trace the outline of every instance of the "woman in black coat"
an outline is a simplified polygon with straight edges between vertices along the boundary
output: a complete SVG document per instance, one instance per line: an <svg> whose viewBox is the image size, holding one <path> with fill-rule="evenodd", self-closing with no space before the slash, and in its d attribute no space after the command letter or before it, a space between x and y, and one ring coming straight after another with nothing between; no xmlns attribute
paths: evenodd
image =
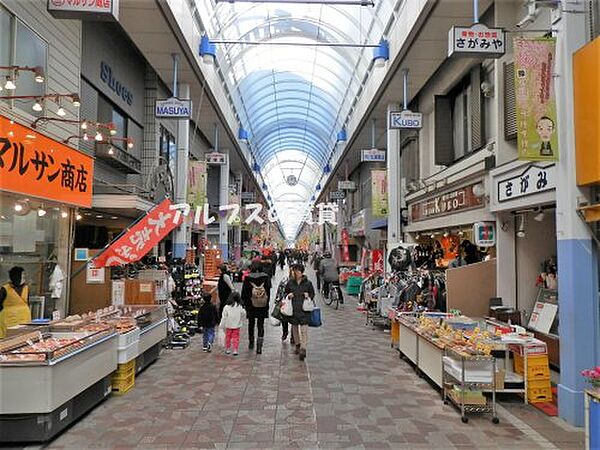
<svg viewBox="0 0 600 450"><path fill-rule="evenodd" d="M244 281L241 294L243 304L245 307L247 316L249 323L248 331L249 343L249 349L254 349L255 326L258 331L258 337L256 341L256 353L261 355L264 341L264 321L268 318L271 286L270 276L262 270L261 266L257 263L253 263L251 267L251 272ZM260 307L255 306L252 301L253 291L262 287L266 294L266 306Z"/></svg>
<svg viewBox="0 0 600 450"><path fill-rule="evenodd" d="M292 298L293 315L287 319L292 326L292 333L294 341L296 344L296 353L301 361L305 359L308 340L308 325L310 321L311 313L303 310L303 303L306 298L314 299L315 293L312 282L304 275L304 266L301 264L297 264L292 267L292 277L289 281L285 289L285 293Z"/></svg>

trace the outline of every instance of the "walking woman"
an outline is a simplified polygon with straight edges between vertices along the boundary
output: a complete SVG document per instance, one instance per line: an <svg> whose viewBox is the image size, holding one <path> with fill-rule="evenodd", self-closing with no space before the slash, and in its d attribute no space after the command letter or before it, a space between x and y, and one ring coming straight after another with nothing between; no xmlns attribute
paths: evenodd
<svg viewBox="0 0 600 450"><path fill-rule="evenodd" d="M255 327L258 332L258 337L256 341L256 353L261 355L264 341L264 321L268 318L269 312L269 305L271 286L270 276L263 271L259 263L253 263L251 267L251 272L245 279L242 288L242 302L246 310L249 325L248 327L249 349L252 350L255 344Z"/></svg>
<svg viewBox="0 0 600 450"><path fill-rule="evenodd" d="M219 298L219 318L221 318L225 307L228 301L230 296L234 289L233 283L230 275L229 275L227 266L223 264L219 267L220 271L220 275L217 286L217 290Z"/></svg>
<svg viewBox="0 0 600 450"><path fill-rule="evenodd" d="M308 326L310 319L311 313L303 311L303 303L306 298L314 299L315 293L312 282L304 275L304 266L301 264L295 264L292 269L292 277L289 281L284 292L292 299L293 310L293 314L288 320L292 327L292 333L294 341L296 344L295 354L299 354L299 358L302 362L306 358L306 354L308 341Z"/></svg>

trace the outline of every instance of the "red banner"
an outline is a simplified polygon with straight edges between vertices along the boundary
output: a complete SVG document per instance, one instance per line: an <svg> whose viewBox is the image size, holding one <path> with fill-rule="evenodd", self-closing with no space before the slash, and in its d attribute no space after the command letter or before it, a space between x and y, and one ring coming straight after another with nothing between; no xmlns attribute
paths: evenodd
<svg viewBox="0 0 600 450"><path fill-rule="evenodd" d="M384 268L383 251L379 249L375 249L371 251L371 272L379 272L383 273L384 272Z"/></svg>
<svg viewBox="0 0 600 450"><path fill-rule="evenodd" d="M350 261L349 250L349 234L348 229L344 228L341 233L341 257L343 262L348 262Z"/></svg>
<svg viewBox="0 0 600 450"><path fill-rule="evenodd" d="M169 208L172 204L169 199L165 199L162 203L153 208L150 212L110 245L106 250L101 253L92 261L92 265L97 268L122 265L135 262L141 259L145 255L174 229L183 222L184 216L181 214L177 221L174 221L177 211Z"/></svg>

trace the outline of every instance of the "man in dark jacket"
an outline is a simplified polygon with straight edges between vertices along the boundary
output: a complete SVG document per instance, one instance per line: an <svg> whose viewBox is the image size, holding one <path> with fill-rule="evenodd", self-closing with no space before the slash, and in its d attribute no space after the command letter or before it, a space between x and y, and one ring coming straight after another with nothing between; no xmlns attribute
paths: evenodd
<svg viewBox="0 0 600 450"><path fill-rule="evenodd" d="M314 299L315 293L312 282L304 275L304 266L301 264L295 264L292 269L292 277L289 281L285 289L286 295L292 299L293 314L288 320L292 327L292 333L296 347L296 354L299 354L299 358L302 362L306 357L306 352L308 340L308 326L310 319L311 313L303 310L303 303L306 298Z"/></svg>
<svg viewBox="0 0 600 450"><path fill-rule="evenodd" d="M269 305L271 286L270 276L261 269L261 265L257 263L253 263L251 267L251 272L244 281L241 294L243 304L245 307L249 324L248 328L249 346L250 351L254 348L255 338L255 326L258 331L258 337L256 341L256 353L261 355L264 341L264 322L269 313Z"/></svg>

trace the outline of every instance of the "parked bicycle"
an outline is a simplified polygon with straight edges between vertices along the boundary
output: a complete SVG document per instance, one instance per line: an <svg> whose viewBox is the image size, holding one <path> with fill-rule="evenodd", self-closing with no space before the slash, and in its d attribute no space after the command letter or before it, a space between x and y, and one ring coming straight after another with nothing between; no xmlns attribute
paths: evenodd
<svg viewBox="0 0 600 450"><path fill-rule="evenodd" d="M343 302L343 298L339 281L330 282L326 282L322 281L321 291L325 304L333 307L337 310L339 308L339 304Z"/></svg>

